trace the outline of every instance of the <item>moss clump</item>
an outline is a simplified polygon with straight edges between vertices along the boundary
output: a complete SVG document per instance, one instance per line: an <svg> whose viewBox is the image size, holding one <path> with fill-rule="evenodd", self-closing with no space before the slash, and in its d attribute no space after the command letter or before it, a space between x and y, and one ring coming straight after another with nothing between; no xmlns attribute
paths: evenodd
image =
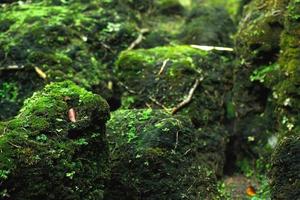
<svg viewBox="0 0 300 200"><path fill-rule="evenodd" d="M187 46L168 46L166 47L159 47L146 50L142 49L138 50L122 52L116 63L117 66L116 73L120 80L127 88L127 93L124 94L123 102L127 102L126 108L145 108L147 105L155 108L163 106L168 109L176 107L181 102L185 99L194 84L196 79L201 80L193 96L192 102L179 113L188 115L192 120L196 126L221 123L224 118L226 112L225 105L225 95L231 87L231 66L230 55L220 55L215 52L209 52L200 50Z"/></svg>
<svg viewBox="0 0 300 200"><path fill-rule="evenodd" d="M213 154L214 144L218 143L218 136L211 132L202 131L198 132L187 117L181 116L173 116L160 110L143 109L141 110L120 110L113 113L111 119L108 124L107 132L110 143L110 149L112 160L112 178L107 193L106 199L147 199L151 200L160 199L214 199L217 197L215 173L214 169L217 163L211 163L211 158L217 156L218 153L222 154L221 148Z"/></svg>
<svg viewBox="0 0 300 200"><path fill-rule="evenodd" d="M299 156L300 148L300 138L299 134L285 138L280 142L275 151L272 157L272 169L270 173L271 179L271 189L272 199L300 199L299 187L300 189L300 180L299 176L300 172L300 154Z"/></svg>
<svg viewBox="0 0 300 200"><path fill-rule="evenodd" d="M107 87L115 84L109 84L115 80L110 74L111 70L109 66L120 51L126 49L132 41L136 40L137 34L136 23L128 16L113 8L107 9L106 5L101 1L95 1L91 0L83 2L78 0L64 3L61 1L50 0L48 1L36 1L36 3L14 4L7 5L0 8L0 84L0 88L5 84L16 84L20 94L18 101L11 105L3 103L6 106L20 108L24 99L32 95L33 92L41 88L47 83L54 81L71 80L83 87L96 92L101 91L101 95L108 100L112 108L119 106L113 102L118 100L117 87ZM40 69L44 74L38 73L36 69ZM0 120L9 116L1 116Z"/></svg>
<svg viewBox="0 0 300 200"><path fill-rule="evenodd" d="M196 44L200 45L221 46L231 46L232 42L230 37L233 33L235 31L235 27L233 22L229 15L225 9L220 7L207 6L203 6L203 4L199 4L201 5L192 9L189 14L182 28L182 30L177 39L184 44Z"/></svg>
<svg viewBox="0 0 300 200"><path fill-rule="evenodd" d="M20 200L33 199L103 199L104 184L109 176L108 171L108 148L105 133L105 123L109 118L109 109L107 104L100 96L90 93L71 82L67 81L48 85L41 91L36 93L26 101L18 116L10 121L1 124L0 145L1 156L0 154L0 174L0 191L1 199L7 200L12 199ZM68 113L71 109L75 110L76 116L76 122L71 122Z"/></svg>

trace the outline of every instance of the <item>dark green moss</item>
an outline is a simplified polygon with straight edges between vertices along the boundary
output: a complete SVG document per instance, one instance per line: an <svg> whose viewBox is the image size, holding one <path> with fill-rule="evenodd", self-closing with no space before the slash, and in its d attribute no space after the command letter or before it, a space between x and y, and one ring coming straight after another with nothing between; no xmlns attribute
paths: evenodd
<svg viewBox="0 0 300 200"><path fill-rule="evenodd" d="M143 109L141 110L120 110L113 113L111 119L108 124L108 128L107 132L110 144L110 149L112 160L112 178L107 193L106 199L146 199L150 200L163 199L213 199L217 198L215 173L215 169L222 165L218 157L224 153L222 148L217 147L220 141L224 140L224 136L220 134L215 130L203 130L199 131L195 129L190 120L183 116L173 116L160 110Z"/></svg>
<svg viewBox="0 0 300 200"><path fill-rule="evenodd" d="M177 39L184 44L193 44L215 46L232 46L232 42L230 37L233 33L235 31L235 27L233 22L229 15L225 9L220 7L204 6L202 4L192 9L189 14L182 28L182 30Z"/></svg>
<svg viewBox="0 0 300 200"><path fill-rule="evenodd" d="M299 156L300 148L300 138L298 133L297 135L291 136L283 139L278 145L272 157L272 169L270 173L271 179L271 189L272 199L276 200L279 199L296 199L300 198L299 187L300 189L300 180L299 176L300 172L299 173L300 165L300 154Z"/></svg>
<svg viewBox="0 0 300 200"><path fill-rule="evenodd" d="M279 1L275 0L265 1L255 0L248 4L245 10L242 18L240 22L238 31L235 39L236 41L236 48L242 58L247 62L257 62L267 64L271 61L275 61L278 57L278 54L280 49L279 44L280 38L280 34L284 27L284 14L289 0L285 0Z"/></svg>
<svg viewBox="0 0 300 200"><path fill-rule="evenodd" d="M100 96L90 93L71 82L67 81L48 85L41 91L36 93L26 101L18 116L10 121L1 124L0 145L0 149L1 153L0 158L0 178L1 182L0 189L1 199L9 200L42 199L103 199L104 183L109 178L108 169L108 148L105 133L105 123L109 118L109 109L107 104ZM76 116L76 122L72 122L68 116L71 108L75 110Z"/></svg>

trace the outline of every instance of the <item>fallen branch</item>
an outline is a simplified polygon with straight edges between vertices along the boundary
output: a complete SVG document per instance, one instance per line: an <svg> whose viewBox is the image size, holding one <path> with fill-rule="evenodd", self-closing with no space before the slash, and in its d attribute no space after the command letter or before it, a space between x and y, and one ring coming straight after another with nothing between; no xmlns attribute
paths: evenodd
<svg viewBox="0 0 300 200"><path fill-rule="evenodd" d="M171 113L174 114L175 114L184 107L191 102L193 95L195 91L199 85L200 83L200 79L196 79L195 83L194 84L190 90L188 95L187 98L186 98L180 103L175 107L173 108Z"/></svg>
<svg viewBox="0 0 300 200"><path fill-rule="evenodd" d="M162 65L157 75L161 75L163 72L166 66L170 59L169 58L165 60L164 60Z"/></svg>
<svg viewBox="0 0 300 200"><path fill-rule="evenodd" d="M137 45L141 43L144 37L144 34L150 31L147 29L141 29L139 34L136 40L131 43L130 45L127 49L127 50L131 50L135 48Z"/></svg>
<svg viewBox="0 0 300 200"><path fill-rule="evenodd" d="M193 48L194 48L206 51L218 50L219 51L234 51L234 50L233 48L225 47L209 46L193 45L189 45Z"/></svg>

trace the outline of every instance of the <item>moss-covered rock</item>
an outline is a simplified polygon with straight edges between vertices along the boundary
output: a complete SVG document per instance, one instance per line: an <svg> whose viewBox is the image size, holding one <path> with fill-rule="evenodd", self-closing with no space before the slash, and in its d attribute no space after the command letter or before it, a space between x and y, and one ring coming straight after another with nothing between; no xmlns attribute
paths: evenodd
<svg viewBox="0 0 300 200"><path fill-rule="evenodd" d="M300 148L300 137L298 133L297 135L291 136L283 139L278 145L272 157L272 169L270 173L271 177L271 189L272 199L276 200L281 199L300 199L299 187L300 189L300 176L299 178L300 170L300 154L299 156Z"/></svg>
<svg viewBox="0 0 300 200"><path fill-rule="evenodd" d="M197 49L187 46L169 46L165 47L159 47L147 50L143 49L131 51L126 51L122 52L116 64L117 65L116 74L123 85L127 90L123 97L123 107L132 108L144 108L148 106L155 108L173 109L187 97L190 91L198 80L199 84L192 96L192 102L183 109L179 110L180 113L188 115L196 126L200 126L210 124L220 124L225 118L227 111L234 115L233 109L226 109L226 105L230 105L230 98L225 97L227 93L231 88L232 69L230 55L224 55L211 51L210 52Z"/></svg>
<svg viewBox="0 0 300 200"><path fill-rule="evenodd" d="M41 91L37 92L30 98L26 101L24 106L16 117L10 121L1 123L0 128L0 197L5 200L46 199L103 199L104 183L109 178L108 168L108 147L105 132L105 124L109 117L109 108L107 103L100 96L90 93L71 82L67 81L48 85Z"/></svg>
<svg viewBox="0 0 300 200"><path fill-rule="evenodd" d="M236 37L236 48L239 53L240 57L247 62L262 62L266 64L277 59L280 48L279 46L280 40L280 35L284 27L284 14L289 0L279 0L281 1L274 0L264 1L258 0L254 0L249 3L245 8L244 13L239 25L238 31Z"/></svg>
<svg viewBox="0 0 300 200"><path fill-rule="evenodd" d="M215 170L221 163L213 159L223 154L221 146L217 147L225 137L220 134L219 136L216 130L196 130L188 118L183 116L173 116L161 110L141 109L143 110L120 110L113 113L111 119L108 124L107 134L109 139L112 162L112 176L111 183L108 188L106 199L145 199L149 200L164 199L215 199L217 196Z"/></svg>
<svg viewBox="0 0 300 200"><path fill-rule="evenodd" d="M205 6L202 4L194 7L189 13L184 25L183 25L181 33L178 36L178 40L184 44L196 44L200 45L221 46L232 46L231 36L235 30L235 27L233 22L229 15L225 9L221 7Z"/></svg>
<svg viewBox="0 0 300 200"><path fill-rule="evenodd" d="M285 17L285 28L281 37L281 52L279 61L280 67L280 79L273 86L273 96L274 100L277 104L277 109L276 109L279 132L279 136L280 141L276 150L272 156L272 166L270 175L271 179L271 191L272 199L299 199L300 195L299 191L300 185L299 168L300 170L300 159L299 155L300 149L300 139L299 135L300 127L300 119L299 112L300 106L299 85L300 81L299 77L300 73L299 69L300 59L300 44L299 42L300 34L299 30L300 26L300 2L291 0L288 5Z"/></svg>
<svg viewBox="0 0 300 200"><path fill-rule="evenodd" d="M12 98L9 103L1 101L1 106L6 107L10 106L13 110L20 107L24 99L32 95L32 93L51 81L59 81L69 79L88 89L98 92L108 100L112 108L118 107L118 103L113 103L119 100L118 91L115 84L111 84L114 80L110 73L113 60L120 51L126 49L136 38L138 34L135 22L126 14L120 12L114 8L107 9L106 5L102 2L90 0L83 3L79 0L68 2L51 0L34 3L13 4L0 8L0 88L3 88L5 84L12 85L16 85L19 95L15 103ZM0 113L0 119L7 118L6 114Z"/></svg>

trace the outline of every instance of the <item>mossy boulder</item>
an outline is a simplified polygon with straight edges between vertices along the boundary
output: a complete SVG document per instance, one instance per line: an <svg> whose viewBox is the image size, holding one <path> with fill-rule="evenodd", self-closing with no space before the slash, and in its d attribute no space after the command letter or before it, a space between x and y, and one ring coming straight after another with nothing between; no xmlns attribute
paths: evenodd
<svg viewBox="0 0 300 200"><path fill-rule="evenodd" d="M161 110L142 109L140 110L119 110L112 113L112 117L107 126L107 133L110 145L112 168L111 172L112 176L108 189L106 199L145 199L149 200L164 199L215 199L218 195L216 188L216 159L212 163L213 158L223 154L222 148L216 147L224 137L211 130L196 130L188 118L183 116L173 116Z"/></svg>
<svg viewBox="0 0 300 200"><path fill-rule="evenodd" d="M266 1L254 0L249 3L244 10L243 16L240 22L238 30L235 41L236 41L236 48L239 53L240 57L247 62L257 62L261 63L266 64L277 59L280 48L280 35L284 27L284 14L289 0L280 0L282 1L272 0Z"/></svg>
<svg viewBox="0 0 300 200"><path fill-rule="evenodd" d="M272 199L299 199L300 195L299 191L300 185L299 168L300 170L300 158L299 154L300 150L300 138L299 133L300 129L300 125L299 108L300 110L299 85L300 81L299 77L300 73L299 69L300 57L299 50L300 46L299 42L300 34L299 30L300 26L300 1L289 1L285 17L285 28L281 36L281 52L279 62L280 79L273 86L273 98L277 105L277 109L276 109L279 133L277 134L280 141L275 152L272 154L272 163L270 176L271 180L271 191Z"/></svg>
<svg viewBox="0 0 300 200"><path fill-rule="evenodd" d="M185 23L181 29L182 30L178 36L179 41L184 44L193 44L215 46L232 46L232 42L231 37L235 30L235 26L232 20L227 12L224 8L220 7L209 6L205 6L202 4L198 4L200 5L194 7L189 13L185 21Z"/></svg>
<svg viewBox="0 0 300 200"><path fill-rule="evenodd" d="M166 47L159 47L145 50L143 49L122 52L116 63L116 74L126 91L123 96L123 107L128 108L143 108L150 106L154 108L164 108L170 111L176 107L184 100L187 99L188 94L198 80L199 85L196 87L190 103L185 107L178 112L184 114L190 117L195 125L199 126L211 124L219 124L223 122L228 110L230 115L234 115L234 109L226 109L227 105L230 105L230 98L226 98L227 94L231 88L232 68L231 55L220 53L213 51L205 51L187 46L168 46Z"/></svg>
<svg viewBox="0 0 300 200"><path fill-rule="evenodd" d="M272 156L271 170L270 174L271 180L271 191L272 199L276 200L281 199L300 199L299 187L300 189L300 176L299 178L300 170L300 154L299 156L300 148L300 138L299 133L295 135L291 136L285 138L280 141L276 149L276 150Z"/></svg>
<svg viewBox="0 0 300 200"><path fill-rule="evenodd" d="M126 14L120 12L114 8L108 9L104 2L91 0L83 2L79 1L66 2L51 0L34 3L16 4L11 4L0 8L0 88L5 87L2 85L15 85L19 94L17 100L10 99L8 103L1 100L0 104L4 107L9 107L13 110L18 110L21 106L24 99L30 97L34 91L42 88L46 84L52 81L72 80L81 86L95 92L101 91L101 95L108 101L113 109L117 108L119 103L119 96L118 89L114 83L114 77L111 76L111 66L117 54L122 50L126 49L136 38L138 34L135 22ZM1 113L0 119L4 119L13 115Z"/></svg>
<svg viewBox="0 0 300 200"><path fill-rule="evenodd" d="M109 117L109 107L105 100L98 95L93 94L77 86L73 83L69 81L48 84L43 90L35 93L31 98L27 99L19 114L13 119L9 121L0 123L0 183L0 196L2 200L49 199L92 199L96 200L103 199L104 183L109 177L108 145L105 133L105 124Z"/></svg>

